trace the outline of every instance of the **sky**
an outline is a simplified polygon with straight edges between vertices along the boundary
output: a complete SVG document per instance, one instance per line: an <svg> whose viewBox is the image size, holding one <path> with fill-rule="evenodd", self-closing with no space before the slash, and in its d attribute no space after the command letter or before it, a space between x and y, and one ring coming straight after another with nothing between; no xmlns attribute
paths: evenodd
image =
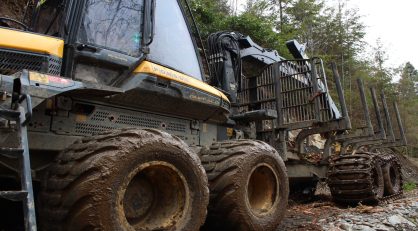
<svg viewBox="0 0 418 231"><path fill-rule="evenodd" d="M398 0L394 1L388 0L340 0L347 3L350 8L358 8L359 15L363 16L363 22L366 26L366 34L365 41L372 46L376 46L376 42L379 37L388 56L387 67L397 67L409 61L418 69L418 0ZM242 8L246 0L229 0L238 2L239 8ZM329 4L336 4L339 0L325 0ZM371 52L373 48L369 46L366 52Z"/></svg>
<svg viewBox="0 0 418 231"><path fill-rule="evenodd" d="M363 15L363 21L367 27L366 28L366 36L365 40L370 44L375 45L378 38L380 38L389 58L388 63L391 66L399 66L409 61L418 69L418 1L414 0L398 0L394 1L384 0L350 0L348 2L349 6L358 7L360 15Z"/></svg>

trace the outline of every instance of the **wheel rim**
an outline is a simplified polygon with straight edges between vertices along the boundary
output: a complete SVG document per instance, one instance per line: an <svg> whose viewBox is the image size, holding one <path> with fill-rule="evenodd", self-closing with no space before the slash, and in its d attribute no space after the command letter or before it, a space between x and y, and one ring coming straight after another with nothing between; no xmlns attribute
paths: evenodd
<svg viewBox="0 0 418 231"><path fill-rule="evenodd" d="M384 191L384 187L381 185L385 184L383 182L383 178L381 175L381 170L380 168L376 163L374 167L373 167L371 176L372 178L372 190L374 193L376 198L374 199L380 199L383 195ZM380 175L379 173L380 171Z"/></svg>
<svg viewBox="0 0 418 231"><path fill-rule="evenodd" d="M143 164L130 174L124 185L124 189L120 198L120 202L122 214L127 225L135 229L140 228L146 230L164 229L169 229L182 224L189 205L189 189L185 179L178 169L172 165L165 162L156 161Z"/></svg>
<svg viewBox="0 0 418 231"><path fill-rule="evenodd" d="M397 171L393 165L391 165L389 169L389 175L390 181L392 186L395 191L399 190L399 180L398 176Z"/></svg>
<svg viewBox="0 0 418 231"><path fill-rule="evenodd" d="M266 214L272 211L274 206L279 200L279 191L280 187L279 183L278 178L272 167L266 164L260 164L253 169L250 174L247 186L247 195L246 199L253 214L257 216L261 216Z"/></svg>

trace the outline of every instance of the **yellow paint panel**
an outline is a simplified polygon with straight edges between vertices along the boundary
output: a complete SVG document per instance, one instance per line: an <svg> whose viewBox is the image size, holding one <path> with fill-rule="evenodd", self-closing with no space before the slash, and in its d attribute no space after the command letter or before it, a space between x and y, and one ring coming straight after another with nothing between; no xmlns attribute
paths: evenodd
<svg viewBox="0 0 418 231"><path fill-rule="evenodd" d="M49 79L47 75L42 74L34 72L30 72L30 80L33 81L38 82L43 84L47 84L49 83Z"/></svg>
<svg viewBox="0 0 418 231"><path fill-rule="evenodd" d="M143 73L152 74L166 79L173 80L180 83L196 88L203 91L220 97L224 100L229 102L228 98L220 91L213 87L209 85L190 76L184 74L156 64L146 61L144 61L136 68L135 73Z"/></svg>
<svg viewBox="0 0 418 231"><path fill-rule="evenodd" d="M76 114L75 119L75 121L79 123L86 122L87 120L87 116L82 114Z"/></svg>
<svg viewBox="0 0 418 231"><path fill-rule="evenodd" d="M60 39L26 32L6 29L4 28L0 28L0 47L3 48L15 49L18 50L34 52L53 55L62 58L63 56L64 41Z"/></svg>
<svg viewBox="0 0 418 231"><path fill-rule="evenodd" d="M53 102L54 103L52 99L47 99L46 102L46 109L51 109L49 110L53 109L53 104L54 106Z"/></svg>
<svg viewBox="0 0 418 231"><path fill-rule="evenodd" d="M228 137L232 137L233 135L233 133L234 129L232 128L227 128L227 135Z"/></svg>

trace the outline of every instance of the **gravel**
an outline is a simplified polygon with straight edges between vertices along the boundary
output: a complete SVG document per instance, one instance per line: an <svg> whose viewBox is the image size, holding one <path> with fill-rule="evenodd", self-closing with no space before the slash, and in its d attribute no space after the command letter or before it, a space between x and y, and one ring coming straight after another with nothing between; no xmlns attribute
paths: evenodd
<svg viewBox="0 0 418 231"><path fill-rule="evenodd" d="M418 197L416 193L409 195L405 198L394 201L386 205L376 206L368 206L360 205L354 208L340 209L342 211L338 215L319 220L318 225L324 230L332 230L339 231L337 230L354 231L358 230L371 231L392 231L403 230L407 231L418 230Z"/></svg>
<svg viewBox="0 0 418 231"><path fill-rule="evenodd" d="M286 216L278 230L298 230L303 231L307 230L318 231L322 230L331 231L413 231L418 230L418 190L414 190L405 194L403 198L393 201L389 203L375 206L361 205L354 207L342 206L334 203L329 195L317 195L314 201L303 204L295 202L291 202Z"/></svg>

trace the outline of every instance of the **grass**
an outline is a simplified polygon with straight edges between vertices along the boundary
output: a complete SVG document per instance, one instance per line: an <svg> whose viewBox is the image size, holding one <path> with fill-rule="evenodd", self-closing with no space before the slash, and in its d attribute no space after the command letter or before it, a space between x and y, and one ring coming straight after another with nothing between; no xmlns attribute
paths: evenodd
<svg viewBox="0 0 418 231"><path fill-rule="evenodd" d="M411 182L406 182L403 186L404 191L411 191L415 189L416 189L417 185L415 183Z"/></svg>

